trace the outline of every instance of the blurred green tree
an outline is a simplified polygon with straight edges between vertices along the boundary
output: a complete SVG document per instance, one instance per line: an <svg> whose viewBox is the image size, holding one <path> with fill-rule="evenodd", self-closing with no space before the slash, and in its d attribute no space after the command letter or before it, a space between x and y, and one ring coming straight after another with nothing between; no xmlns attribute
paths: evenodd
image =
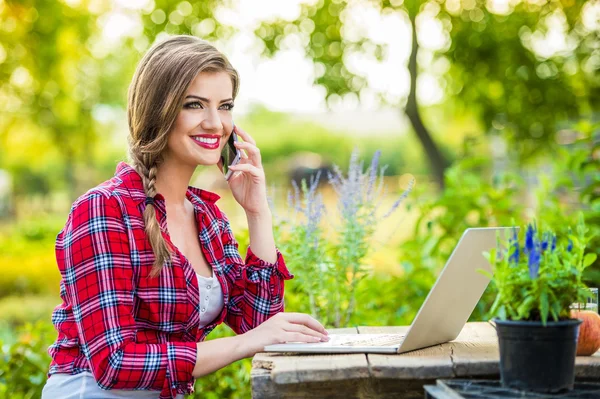
<svg viewBox="0 0 600 399"><path fill-rule="evenodd" d="M407 67L410 75L410 90L406 98L392 102L384 95L379 96L382 102L398 107L405 112L429 160L432 172L440 187L444 186L444 171L448 163L421 116L416 94L419 73L430 68L435 62L448 72L441 78L446 90L447 104L452 110L465 109L478 118L486 132L500 132L518 146L513 153L523 160L552 145L557 123L598 109L600 82L597 44L600 28L598 23L582 17L593 3L579 0L536 2L527 0L520 2L492 2L485 0L371 0L367 2L332 0L319 0L313 4L302 4L300 15L292 20L278 19L261 23L254 33L264 42L264 55L271 56L298 40L286 40L292 36L298 38L307 55L316 65L315 83L325 88L327 98L353 93L359 95L367 83L366 76L348 66L348 58L356 54L381 61L387 58L387 45L373 40L362 30L348 24L349 9L355 5L370 5L383 15L395 14L411 25L412 45ZM428 58L430 65L418 65L420 43L430 32L418 26L431 19L441 24L443 33L447 36L447 44ZM506 8L493 7L506 3Z"/></svg>
<svg viewBox="0 0 600 399"><path fill-rule="evenodd" d="M0 124L0 138L5 149L10 135L20 135L25 130L34 130L29 134L47 136L51 145L61 154L63 178L69 190L74 188L76 160L90 160L90 153L95 140L92 121L92 108L98 96L101 69L91 53L88 39L96 33L95 16L82 6L78 8L69 6L62 2L48 1L6 1L0 5L0 110L2 117ZM31 185L27 182L28 164L49 148L40 148L39 142L33 140L26 147L27 154L20 154L20 165L13 165L16 184Z"/></svg>
<svg viewBox="0 0 600 399"><path fill-rule="evenodd" d="M593 22L586 15L593 14L592 6L598 14L598 3L578 0L538 2L533 1L511 2L503 9L489 8L489 2L464 0L453 7L447 2L432 8L431 13L451 27L450 34L452 42L447 51L438 53L437 58L446 58L450 64L449 73L445 75L446 85L457 106L461 106L476 114L490 133L502 133L510 141L511 149L523 159L551 150L552 157L557 154L557 132L567 123L600 110L600 86L598 54L600 27L597 20Z"/></svg>
<svg viewBox="0 0 600 399"><path fill-rule="evenodd" d="M215 16L215 12L219 6L232 6L231 0L223 1L212 0L200 1L187 1L155 0L153 10L142 15L145 35L152 43L160 33L174 34L191 34L212 42L230 37L234 32L234 28L221 24Z"/></svg>

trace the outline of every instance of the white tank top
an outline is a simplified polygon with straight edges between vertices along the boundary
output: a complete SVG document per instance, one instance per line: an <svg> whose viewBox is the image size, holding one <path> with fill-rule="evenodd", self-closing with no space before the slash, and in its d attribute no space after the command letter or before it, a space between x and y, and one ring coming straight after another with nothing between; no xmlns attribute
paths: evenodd
<svg viewBox="0 0 600 399"><path fill-rule="evenodd" d="M218 279L214 276L214 269L211 277L205 277L196 273L198 283L200 298L200 328L204 327L213 321L221 312L224 306L222 289Z"/></svg>

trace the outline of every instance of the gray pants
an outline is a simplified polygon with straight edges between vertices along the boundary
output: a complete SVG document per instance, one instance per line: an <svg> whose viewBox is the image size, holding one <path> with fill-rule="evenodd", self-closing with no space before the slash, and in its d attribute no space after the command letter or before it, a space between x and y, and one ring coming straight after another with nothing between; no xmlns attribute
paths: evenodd
<svg viewBox="0 0 600 399"><path fill-rule="evenodd" d="M160 391L142 390L103 390L97 384L93 376L90 372L82 372L77 374L73 375L59 373L51 375L44 387L42 393L42 399L122 399L126 398L143 399L158 399ZM176 399L183 399L184 395L178 395Z"/></svg>

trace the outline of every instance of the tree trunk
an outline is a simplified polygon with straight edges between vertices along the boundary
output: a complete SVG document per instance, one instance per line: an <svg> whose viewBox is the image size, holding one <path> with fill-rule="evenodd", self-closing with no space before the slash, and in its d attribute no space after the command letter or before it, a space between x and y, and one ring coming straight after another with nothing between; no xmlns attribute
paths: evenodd
<svg viewBox="0 0 600 399"><path fill-rule="evenodd" d="M435 179L441 189L444 190L444 172L448 165L447 161L432 138L428 130L425 126L421 118L418 107L416 96L416 85L418 73L417 61L418 47L415 19L417 13L408 11L412 29L412 47L408 65L408 69L410 74L411 85L405 112L409 119L416 134L424 149L427 156Z"/></svg>

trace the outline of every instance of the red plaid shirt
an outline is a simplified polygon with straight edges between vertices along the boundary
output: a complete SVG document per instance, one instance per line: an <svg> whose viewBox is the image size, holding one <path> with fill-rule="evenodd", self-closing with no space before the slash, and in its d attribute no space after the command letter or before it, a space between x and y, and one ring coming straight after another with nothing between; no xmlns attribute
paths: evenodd
<svg viewBox="0 0 600 399"><path fill-rule="evenodd" d="M248 248L245 263L241 258L227 218L215 204L220 196L189 186L186 196L194 207L202 250L222 287L225 305L221 314L211 323L200 329L200 293L194 269L184 255L176 250L171 266L164 266L158 278L147 278L155 258L144 229L143 215L145 195L141 179L135 170L125 163L119 163L115 176L84 194L73 205L65 226L56 237L56 256L61 275L60 290L62 301L53 311L52 320L58 332L57 341L47 349L52 358L48 374L61 373L74 374L90 370L101 389L136 389L159 390L161 399L192 393L194 384L192 373L196 361L197 345L219 324L224 322L238 334L248 331L284 309L284 280L292 278L279 251L275 265L261 260ZM156 214L164 237L170 243L166 220L164 196L156 194Z"/></svg>

